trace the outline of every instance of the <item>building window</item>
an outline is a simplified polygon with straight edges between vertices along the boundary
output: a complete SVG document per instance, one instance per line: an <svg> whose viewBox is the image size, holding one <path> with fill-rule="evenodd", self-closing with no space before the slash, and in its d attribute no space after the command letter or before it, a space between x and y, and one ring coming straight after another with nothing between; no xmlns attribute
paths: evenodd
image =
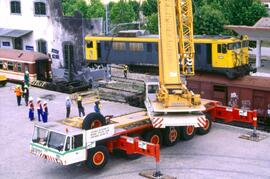
<svg viewBox="0 0 270 179"><path fill-rule="evenodd" d="M8 62L8 70L13 71L14 70L14 66L13 62Z"/></svg>
<svg viewBox="0 0 270 179"><path fill-rule="evenodd" d="M21 63L17 63L17 70L18 72L22 72L22 64Z"/></svg>
<svg viewBox="0 0 270 179"><path fill-rule="evenodd" d="M21 50L23 50L23 43L21 38L15 38L14 41L14 49Z"/></svg>
<svg viewBox="0 0 270 179"><path fill-rule="evenodd" d="M35 11L35 15L46 15L46 4L42 2L36 2L34 3Z"/></svg>
<svg viewBox="0 0 270 179"><path fill-rule="evenodd" d="M11 9L11 13L15 13L20 14L21 13L21 9L20 2L18 1L11 1L10 4Z"/></svg>
<svg viewBox="0 0 270 179"><path fill-rule="evenodd" d="M44 40L38 40L37 42L38 48L38 52L40 52L46 54L47 54L47 42Z"/></svg>
<svg viewBox="0 0 270 179"><path fill-rule="evenodd" d="M3 61L1 59L0 64L0 69L3 69Z"/></svg>

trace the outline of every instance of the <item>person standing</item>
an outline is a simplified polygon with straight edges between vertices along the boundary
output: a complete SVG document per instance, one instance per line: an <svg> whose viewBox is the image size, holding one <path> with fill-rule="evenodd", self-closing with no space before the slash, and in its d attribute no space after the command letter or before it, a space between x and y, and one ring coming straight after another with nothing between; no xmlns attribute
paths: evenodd
<svg viewBox="0 0 270 179"><path fill-rule="evenodd" d="M23 93L21 88L20 85L17 85L14 91L16 95L17 99L17 103L19 107L21 105L21 101L22 93Z"/></svg>
<svg viewBox="0 0 270 179"><path fill-rule="evenodd" d="M29 114L28 114L30 121L33 121L34 119L34 107L33 98L31 97L29 97L29 103L28 101L29 110Z"/></svg>
<svg viewBox="0 0 270 179"><path fill-rule="evenodd" d="M126 65L124 65L124 77L127 78L128 66Z"/></svg>
<svg viewBox="0 0 270 179"><path fill-rule="evenodd" d="M43 109L42 108L41 99L39 98L37 98L37 109L38 121L40 122L42 117L42 113Z"/></svg>
<svg viewBox="0 0 270 179"><path fill-rule="evenodd" d="M78 107L79 117L81 117L81 112L83 117L84 115L85 117L84 107L82 105L82 98L80 94L77 99L77 103Z"/></svg>
<svg viewBox="0 0 270 179"><path fill-rule="evenodd" d="M100 101L96 101L94 106L94 110L96 113L100 113L101 107Z"/></svg>
<svg viewBox="0 0 270 179"><path fill-rule="evenodd" d="M44 101L43 106L43 116L42 114L43 123L47 123L48 121L48 110L47 103L48 102Z"/></svg>
<svg viewBox="0 0 270 179"><path fill-rule="evenodd" d="M24 74L24 84L28 86L29 86L29 73L27 69Z"/></svg>
<svg viewBox="0 0 270 179"><path fill-rule="evenodd" d="M25 105L28 106L29 94L29 87L26 85L24 85L24 89L23 94L25 101Z"/></svg>
<svg viewBox="0 0 270 179"><path fill-rule="evenodd" d="M67 96L66 99L66 118L69 118L71 109L71 102L69 96Z"/></svg>

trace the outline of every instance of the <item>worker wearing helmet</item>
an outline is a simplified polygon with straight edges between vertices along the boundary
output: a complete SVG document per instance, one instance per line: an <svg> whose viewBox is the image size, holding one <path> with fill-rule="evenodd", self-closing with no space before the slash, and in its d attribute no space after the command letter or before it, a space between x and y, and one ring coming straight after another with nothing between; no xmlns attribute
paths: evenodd
<svg viewBox="0 0 270 179"><path fill-rule="evenodd" d="M43 123L47 123L48 119L48 110L47 103L45 100L43 103L43 116L42 114Z"/></svg>
<svg viewBox="0 0 270 179"><path fill-rule="evenodd" d="M126 65L124 65L124 77L127 78L128 66Z"/></svg>
<svg viewBox="0 0 270 179"><path fill-rule="evenodd" d="M42 111L43 111L41 102L42 102L40 98L37 98L37 109L38 121L40 122L42 118L42 114L43 116Z"/></svg>
<svg viewBox="0 0 270 179"><path fill-rule="evenodd" d="M24 89L23 94L25 101L25 105L28 106L29 94L29 87L26 85L24 85Z"/></svg>
<svg viewBox="0 0 270 179"><path fill-rule="evenodd" d="M24 84L28 86L29 86L29 73L27 69L24 74Z"/></svg>
<svg viewBox="0 0 270 179"><path fill-rule="evenodd" d="M71 106L71 102L69 96L67 96L66 99L66 118L69 118L70 114Z"/></svg>
<svg viewBox="0 0 270 179"><path fill-rule="evenodd" d="M34 105L33 98L31 97L29 97L29 103L28 101L29 111L29 117L30 121L33 121L34 119Z"/></svg>
<svg viewBox="0 0 270 179"><path fill-rule="evenodd" d="M100 101L96 101L94 106L94 110L96 113L100 113L101 107Z"/></svg>
<svg viewBox="0 0 270 179"><path fill-rule="evenodd" d="M17 103L19 107L21 104L21 98L23 93L21 88L20 85L17 85L14 91L16 95L17 99Z"/></svg>
<svg viewBox="0 0 270 179"><path fill-rule="evenodd" d="M82 105L82 97L80 94L77 99L77 102L79 115L81 118L81 113L84 117L85 116L84 107Z"/></svg>

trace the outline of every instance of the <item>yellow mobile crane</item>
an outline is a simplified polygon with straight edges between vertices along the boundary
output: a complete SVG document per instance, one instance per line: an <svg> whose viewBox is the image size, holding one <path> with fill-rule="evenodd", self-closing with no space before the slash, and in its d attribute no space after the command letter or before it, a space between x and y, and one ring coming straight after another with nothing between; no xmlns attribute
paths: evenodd
<svg viewBox="0 0 270 179"><path fill-rule="evenodd" d="M160 36L159 51L159 89L157 93L157 101L152 102L153 110L163 108L166 110L174 109L172 110L176 112L181 111L201 111L202 109L200 95L194 94L186 88L180 78L180 70L179 65L180 59L182 66L182 74L187 75L194 75L194 53L193 30L192 1L193 0L158 0L159 22L159 32Z"/></svg>

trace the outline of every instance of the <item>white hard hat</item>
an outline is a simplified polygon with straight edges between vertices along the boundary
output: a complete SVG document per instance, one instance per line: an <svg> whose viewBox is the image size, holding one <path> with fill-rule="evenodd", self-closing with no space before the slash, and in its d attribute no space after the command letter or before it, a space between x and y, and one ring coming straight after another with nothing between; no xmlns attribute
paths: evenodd
<svg viewBox="0 0 270 179"><path fill-rule="evenodd" d="M33 101L33 97L29 97L29 101Z"/></svg>
<svg viewBox="0 0 270 179"><path fill-rule="evenodd" d="M68 96L67 95L66 100L70 100L70 97Z"/></svg>
<svg viewBox="0 0 270 179"><path fill-rule="evenodd" d="M41 101L41 97L40 99L38 96L37 101Z"/></svg>
<svg viewBox="0 0 270 179"><path fill-rule="evenodd" d="M43 104L47 104L47 101L44 101Z"/></svg>

